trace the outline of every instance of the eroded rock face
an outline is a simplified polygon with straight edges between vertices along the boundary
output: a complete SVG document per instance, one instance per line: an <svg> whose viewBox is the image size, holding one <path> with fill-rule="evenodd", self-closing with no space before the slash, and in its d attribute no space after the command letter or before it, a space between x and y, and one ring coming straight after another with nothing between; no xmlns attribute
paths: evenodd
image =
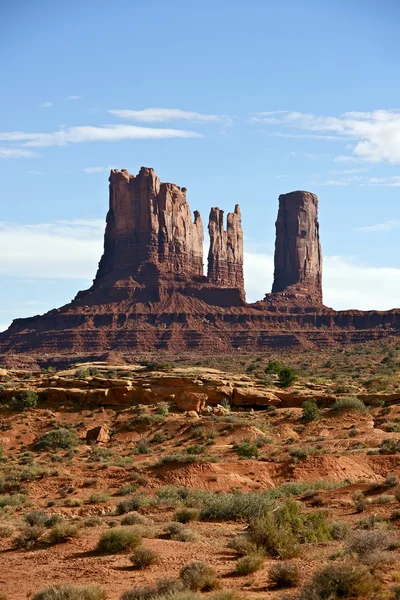
<svg viewBox="0 0 400 600"><path fill-rule="evenodd" d="M299 304L305 299L313 304L322 304L322 255L319 237L318 206L318 197L310 192L297 191L286 194L280 195L278 217L276 223L275 263L274 281L272 293L281 293L294 294Z"/></svg>
<svg viewBox="0 0 400 600"><path fill-rule="evenodd" d="M210 237L210 245L208 257L208 279L211 284L220 285L226 287L239 288L244 295L243 262L243 234L241 224L241 215L239 205L236 205L233 213L228 213L227 220L227 230L224 229L224 211L216 207L212 208L210 212L208 229Z"/></svg>
<svg viewBox="0 0 400 600"><path fill-rule="evenodd" d="M203 275L203 226L200 215L196 210L194 214L194 222L186 197L186 189L169 183L161 183L153 169L142 167L137 177L124 170L112 170L109 179L110 198L104 244L104 250L96 277L96 282L111 272L122 276L129 275L140 281L151 276L188 279Z"/></svg>

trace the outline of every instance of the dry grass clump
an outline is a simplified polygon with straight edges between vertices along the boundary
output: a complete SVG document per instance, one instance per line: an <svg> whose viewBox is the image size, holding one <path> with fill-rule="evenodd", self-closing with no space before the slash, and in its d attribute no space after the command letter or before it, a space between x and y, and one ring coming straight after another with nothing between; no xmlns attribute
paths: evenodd
<svg viewBox="0 0 400 600"><path fill-rule="evenodd" d="M60 522L50 529L48 536L48 541L52 544L64 543L71 539L79 537L80 533L80 529L78 526L71 523L64 522Z"/></svg>
<svg viewBox="0 0 400 600"><path fill-rule="evenodd" d="M143 569L159 562L159 555L158 553L147 548L142 547L138 547L131 556L130 560L132 564L135 569Z"/></svg>
<svg viewBox="0 0 400 600"><path fill-rule="evenodd" d="M192 591L209 591L216 588L218 585L218 580L217 575L214 569L202 561L194 561L189 563L182 568L179 575L185 586Z"/></svg>
<svg viewBox="0 0 400 600"><path fill-rule="evenodd" d="M183 507L185 508L178 509L175 513L175 520L179 522L184 524L189 522L190 521L198 520L199 516L199 511L196 509L189 508Z"/></svg>
<svg viewBox="0 0 400 600"><path fill-rule="evenodd" d="M345 398L340 398L335 401L331 408L332 411L337 413L353 411L364 413L369 412L363 401L355 397L343 397Z"/></svg>
<svg viewBox="0 0 400 600"><path fill-rule="evenodd" d="M103 533L98 542L97 547L97 551L108 554L112 554L134 550L140 545L142 539L138 532L124 527L115 527Z"/></svg>
<svg viewBox="0 0 400 600"><path fill-rule="evenodd" d="M333 563L321 568L316 571L310 583L303 587L299 596L299 600L332 600L361 598L370 594L377 588L376 584L369 570L364 566L357 563L345 562L347 563Z"/></svg>
<svg viewBox="0 0 400 600"><path fill-rule="evenodd" d="M179 600L183 594L182 600L191 600L190 593L186 591L183 583L181 580L171 579L159 579L155 585L150 585L142 587L137 587L122 593L121 600L150 600L156 598L169 598L175 600Z"/></svg>
<svg viewBox="0 0 400 600"><path fill-rule="evenodd" d="M106 600L106 593L100 586L93 584L85 585L63 584L58 585L53 585L44 589L33 595L32 600Z"/></svg>
<svg viewBox="0 0 400 600"><path fill-rule="evenodd" d="M249 554L242 557L237 561L235 569L236 574L241 575L248 575L253 573L257 571L262 567L265 557L261 554Z"/></svg>
<svg viewBox="0 0 400 600"><path fill-rule="evenodd" d="M199 541L199 537L197 533L181 523L175 522L171 522L165 527L166 536L175 541L186 542L195 542Z"/></svg>
<svg viewBox="0 0 400 600"><path fill-rule="evenodd" d="M300 573L298 568L295 564L288 562L279 562L271 567L269 571L268 578L270 588L276 588L295 587L298 585L300 578Z"/></svg>

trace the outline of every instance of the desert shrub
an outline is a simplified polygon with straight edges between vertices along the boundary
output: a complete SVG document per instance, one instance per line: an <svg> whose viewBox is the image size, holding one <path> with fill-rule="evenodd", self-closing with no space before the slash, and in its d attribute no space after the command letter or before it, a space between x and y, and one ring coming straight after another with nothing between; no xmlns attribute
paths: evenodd
<svg viewBox="0 0 400 600"><path fill-rule="evenodd" d="M184 586L181 580L169 579L159 579L155 585L150 585L139 588L134 588L122 594L121 600L151 600L156 598L167 597L171 598L171 600L181 600L181 594L184 592ZM187 593L185 591L185 595L182 600L191 600L191 598L187 597Z"/></svg>
<svg viewBox="0 0 400 600"><path fill-rule="evenodd" d="M32 600L106 600L106 593L100 586L93 584L84 585L64 584L56 585L48 587L33 595Z"/></svg>
<svg viewBox="0 0 400 600"><path fill-rule="evenodd" d="M112 451L108 448L103 447L99 446L92 446L90 450L90 453L88 459L91 462L102 462L106 461L112 457L113 455Z"/></svg>
<svg viewBox="0 0 400 600"><path fill-rule="evenodd" d="M217 587L218 583L217 575L213 568L201 561L194 561L189 563L182 568L179 575L186 587L192 591L208 591Z"/></svg>
<svg viewBox="0 0 400 600"><path fill-rule="evenodd" d="M16 507L18 507L22 505L26 502L27 498L25 494L19 493L21 494L0 494L0 508L3 508L7 506Z"/></svg>
<svg viewBox="0 0 400 600"><path fill-rule="evenodd" d="M338 413L342 412L355 411L364 413L368 411L368 410L363 401L355 397L345 397L339 399L335 401L331 408L332 411Z"/></svg>
<svg viewBox="0 0 400 600"><path fill-rule="evenodd" d="M350 534L347 540L346 547L347 551L353 553L357 554L359 558L361 558L374 552L386 549L390 544L391 537L388 532L380 529L373 529L371 530L367 530L355 531Z"/></svg>
<svg viewBox="0 0 400 600"><path fill-rule="evenodd" d="M224 493L211 495L204 499L203 505L201 509L200 516L201 520L210 521L214 520L221 521L237 520L253 516L257 516L266 513L271 507L271 502L268 497L262 494L254 493L243 494L239 492L237 493Z"/></svg>
<svg viewBox="0 0 400 600"><path fill-rule="evenodd" d="M362 492L355 492L352 497L352 499L356 512L360 513L364 511L368 504L368 500Z"/></svg>
<svg viewBox="0 0 400 600"><path fill-rule="evenodd" d="M279 375L280 372L283 367L281 363L278 361L273 360L269 360L266 367L264 372L267 374L275 374Z"/></svg>
<svg viewBox="0 0 400 600"><path fill-rule="evenodd" d="M236 552L240 556L245 556L249 554L257 554L259 551L256 544L250 541L248 536L243 534L234 537L233 539L228 542L228 547Z"/></svg>
<svg viewBox="0 0 400 600"><path fill-rule="evenodd" d="M39 450L66 449L70 449L78 445L79 441L78 435L75 429L68 429L60 427L49 431L35 440L35 448Z"/></svg>
<svg viewBox="0 0 400 600"><path fill-rule="evenodd" d="M331 524L331 534L333 539L336 540L343 540L348 535L350 531L350 527L349 526L346 522L342 521L336 521Z"/></svg>
<svg viewBox="0 0 400 600"><path fill-rule="evenodd" d="M136 511L146 505L148 499L144 495L140 494L136 494L125 500L118 503L116 507L116 514L121 515L129 512Z"/></svg>
<svg viewBox="0 0 400 600"><path fill-rule="evenodd" d="M171 539L175 541L186 542L195 542L199 539L197 534L192 530L186 526L181 523L172 522L166 526L165 530L167 536Z"/></svg>
<svg viewBox="0 0 400 600"><path fill-rule="evenodd" d="M89 498L89 503L93 504L100 503L104 503L109 501L110 499L110 495L106 493L100 491L96 491L91 494Z"/></svg>
<svg viewBox="0 0 400 600"><path fill-rule="evenodd" d="M48 520L48 516L47 515L44 511L38 510L34 510L29 512L24 515L24 518L27 523L32 526L37 525L45 525L46 521Z"/></svg>
<svg viewBox="0 0 400 600"><path fill-rule="evenodd" d="M393 454L400 453L400 439L396 439L392 438L394 439L387 439L385 440L380 444L379 451L380 454Z"/></svg>
<svg viewBox="0 0 400 600"><path fill-rule="evenodd" d="M323 542L331 539L331 533L330 526L325 513L320 511L309 513L302 513L302 507L299 503L289 499L276 509L257 519L252 520L249 525L248 535L251 542L272 556L284 559L292 558L299 553L299 543Z"/></svg>
<svg viewBox="0 0 400 600"><path fill-rule="evenodd" d="M131 556L130 560L132 564L135 569L143 569L147 567L157 563L159 560L159 555L158 553L147 548L142 547L138 547Z"/></svg>
<svg viewBox="0 0 400 600"><path fill-rule="evenodd" d="M189 521L193 521L197 520L199 516L199 512L197 509L193 509L184 507L179 509L175 512L175 520L179 522L180 523L188 523Z"/></svg>
<svg viewBox="0 0 400 600"><path fill-rule="evenodd" d="M294 383L297 379L297 375L294 369L290 367L284 367L280 370L278 378L280 387L285 388L289 387L294 384Z"/></svg>
<svg viewBox="0 0 400 600"><path fill-rule="evenodd" d="M24 527L17 537L13 539L12 544L15 548L30 548L36 544L43 535L45 531L45 527L38 525L33 526L28 526Z"/></svg>
<svg viewBox="0 0 400 600"><path fill-rule="evenodd" d="M375 587L373 579L368 569L361 565L350 563L332 563L316 571L310 583L303 588L300 593L299 600L329 600L357 598L363 597L372 592Z"/></svg>
<svg viewBox="0 0 400 600"><path fill-rule="evenodd" d="M251 554L244 556L239 559L236 564L235 571L238 575L248 575L253 573L260 569L264 561L264 556L260 554Z"/></svg>
<svg viewBox="0 0 400 600"><path fill-rule="evenodd" d="M258 448L256 444L252 443L248 440L244 440L244 441L234 445L233 448L239 458L258 458Z"/></svg>
<svg viewBox="0 0 400 600"><path fill-rule="evenodd" d="M71 498L66 498L64 505L68 507L75 507L82 506L83 504L83 500L80 498L73 497Z"/></svg>
<svg viewBox="0 0 400 600"><path fill-rule="evenodd" d="M320 411L316 402L313 398L305 401L302 405L302 420L306 422L310 422L318 419L320 415Z"/></svg>
<svg viewBox="0 0 400 600"><path fill-rule="evenodd" d="M149 520L145 517L139 513L135 511L132 512L127 514L121 521L121 525L125 526L134 525L145 525L149 524Z"/></svg>
<svg viewBox="0 0 400 600"><path fill-rule="evenodd" d="M4 523L0 523L0 539L3 539L11 537L14 533L14 527L10 524Z"/></svg>
<svg viewBox="0 0 400 600"><path fill-rule="evenodd" d="M394 475L387 475L384 482L387 487L394 487L398 485L398 480L396 476Z"/></svg>
<svg viewBox="0 0 400 600"><path fill-rule="evenodd" d="M36 408L38 401L38 394L30 389L19 394L17 398L12 397L9 405L12 410L27 410L31 409Z"/></svg>
<svg viewBox="0 0 400 600"><path fill-rule="evenodd" d="M146 439L142 438L141 437L136 444L136 452L139 454L147 454L152 451L148 441Z"/></svg>
<svg viewBox="0 0 400 600"><path fill-rule="evenodd" d="M289 562L281 562L272 566L269 571L268 576L268 582L270 587L275 588L295 587L299 584L300 574L298 567L294 564Z"/></svg>
<svg viewBox="0 0 400 600"><path fill-rule="evenodd" d="M289 453L290 457L298 459L303 460L307 457L309 453L307 449L305 448L293 448Z"/></svg>
<svg viewBox="0 0 400 600"><path fill-rule="evenodd" d="M120 527L115 527L103 533L97 545L97 550L102 553L111 554L133 550L139 546L141 542L141 536L135 531Z"/></svg>
<svg viewBox="0 0 400 600"><path fill-rule="evenodd" d="M55 525L50 530L48 536L49 542L52 544L64 543L73 538L77 538L80 534L80 530L78 526L71 523L64 522L60 522Z"/></svg>
<svg viewBox="0 0 400 600"><path fill-rule="evenodd" d="M156 408L156 414L160 415L164 417L167 417L169 413L169 407L167 403L163 402L162 402L158 404Z"/></svg>

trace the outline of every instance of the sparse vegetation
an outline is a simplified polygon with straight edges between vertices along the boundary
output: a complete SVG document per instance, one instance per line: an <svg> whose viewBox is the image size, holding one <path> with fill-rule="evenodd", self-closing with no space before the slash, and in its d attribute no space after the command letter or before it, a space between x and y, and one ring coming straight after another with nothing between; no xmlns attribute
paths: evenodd
<svg viewBox="0 0 400 600"><path fill-rule="evenodd" d="M335 413L339 413L352 411L357 412L364 413L369 412L363 401L355 397L345 397L337 400L335 402L330 409Z"/></svg>
<svg viewBox="0 0 400 600"><path fill-rule="evenodd" d="M32 600L106 600L106 595L104 589L97 585L93 584L84 585L64 584L59 585L55 585L45 588L32 596Z"/></svg>
<svg viewBox="0 0 400 600"><path fill-rule="evenodd" d="M132 551L140 545L141 541L141 536L134 530L123 527L116 527L103 533L97 545L97 551L106 554L115 554L115 553Z"/></svg>
<svg viewBox="0 0 400 600"><path fill-rule="evenodd" d="M132 564L135 569L143 569L150 566L155 564L159 561L159 557L158 553L153 551L150 549L142 547L138 547L131 556L130 560Z"/></svg>
<svg viewBox="0 0 400 600"><path fill-rule="evenodd" d="M217 575L213 568L201 561L194 561L183 567L180 572L180 577L186 587L192 591L209 591L215 589L218 584L218 580Z"/></svg>
<svg viewBox="0 0 400 600"><path fill-rule="evenodd" d="M40 437L35 442L35 448L38 450L69 449L73 448L78 445L79 441L78 435L75 429L68 429L60 427L49 431Z"/></svg>
<svg viewBox="0 0 400 600"><path fill-rule="evenodd" d="M295 587L299 584L300 578L300 573L298 568L295 564L288 562L279 562L272 566L269 571L268 576L268 583L271 588L279 588Z"/></svg>
<svg viewBox="0 0 400 600"><path fill-rule="evenodd" d="M377 587L375 582L368 569L357 563L346 563L330 564L316 571L311 582L302 589L298 600L332 600L360 598L368 595Z"/></svg>

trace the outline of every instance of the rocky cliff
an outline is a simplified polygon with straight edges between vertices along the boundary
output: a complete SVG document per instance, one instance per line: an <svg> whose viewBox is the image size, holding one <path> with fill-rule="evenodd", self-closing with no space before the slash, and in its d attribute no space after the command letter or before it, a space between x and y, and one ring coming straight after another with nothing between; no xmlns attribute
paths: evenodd
<svg viewBox="0 0 400 600"><path fill-rule="evenodd" d="M79 293L71 303L40 316L15 320L7 332L0 334L0 357L28 354L48 362L51 357L60 356L65 360L99 356L114 349L129 355L151 350L218 352L228 352L234 349L251 351L288 346L304 348L365 341L398 334L400 330L400 310L381 312L335 311L322 305L322 258L319 234L317 197L309 192L294 192L280 196L276 229L275 274L272 293L257 303L245 304L243 277L243 237L239 205L228 215L225 230L223 210L211 208L208 227L210 238L207 277L203 273L203 226L198 212L191 213L186 197L186 189L170 183L162 183L152 169L142 168L136 177L125 170L112 170L110 177L110 202L107 219L103 254L93 286Z"/></svg>

